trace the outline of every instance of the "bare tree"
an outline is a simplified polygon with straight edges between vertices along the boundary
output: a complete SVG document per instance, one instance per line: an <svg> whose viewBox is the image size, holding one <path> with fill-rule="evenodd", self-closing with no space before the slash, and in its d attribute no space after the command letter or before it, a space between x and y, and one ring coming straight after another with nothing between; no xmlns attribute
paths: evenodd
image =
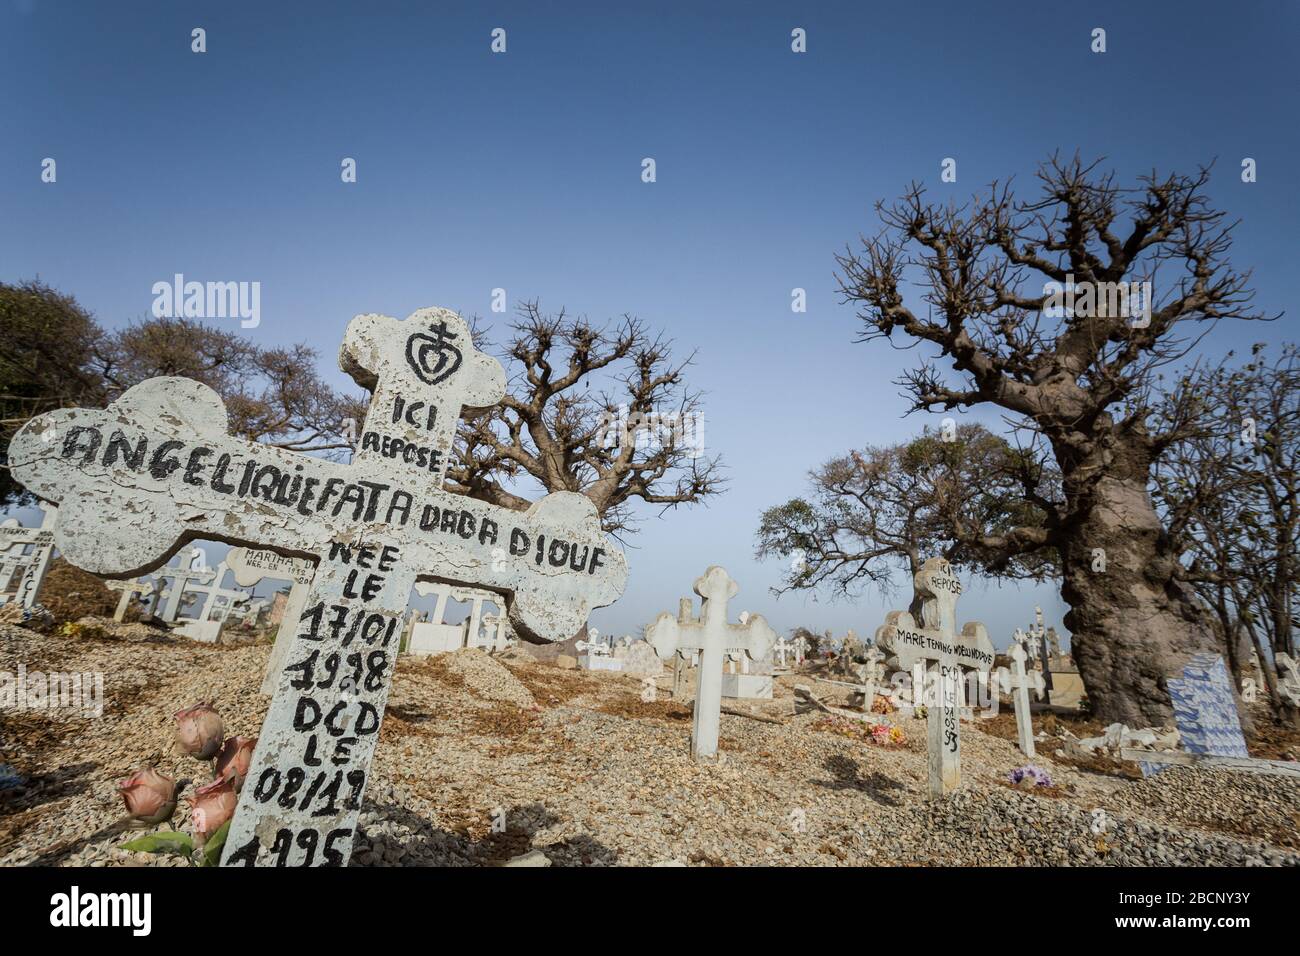
<svg viewBox="0 0 1300 956"><path fill-rule="evenodd" d="M852 596L869 584L888 592L896 570L905 570L909 581L929 556L940 555L957 565L976 566L1008 579L1040 578L1057 574L1055 556L1048 547L1025 552L1007 547L1007 535L1043 534L1059 493L1056 477L1041 459L974 424L962 424L949 436L927 429L920 437L899 445L855 451L829 461L810 473L811 499L798 498L764 512L758 531L757 557L790 559L786 580L777 591L826 589L843 596Z"/></svg>
<svg viewBox="0 0 1300 956"><path fill-rule="evenodd" d="M1127 189L1078 160L1051 159L1039 169L1040 197L1017 202L1008 184L995 184L965 207L932 205L917 183L893 206L877 205L882 231L838 258L844 299L857 305L867 339L891 338L896 331L948 362L952 375L925 360L902 380L917 411L991 404L1006 410L1016 426L1033 430L1047 443L1061 476L1062 507L1044 530L1006 536L1003 550L1008 557L1051 546L1059 553L1073 652L1098 717L1135 724L1161 723L1172 714L1165 681L1190 655L1219 647L1209 614L1180 574L1177 548L1167 535L1147 489L1154 460L1180 433L1149 429L1157 369L1184 359L1208 324L1224 318L1254 319L1247 274L1234 271L1227 260L1233 226L1205 197L1208 169L1195 175L1143 176L1137 188ZM924 288L922 311L906 303L903 286L914 279ZM1133 289L1159 289L1143 309L1132 308Z"/></svg>
<svg viewBox="0 0 1300 956"><path fill-rule="evenodd" d="M720 458L704 456L701 394L687 387L684 374L694 355L675 361L669 340L650 334L642 322L629 316L606 328L560 312L546 315L535 302L523 304L503 353L510 377L506 398L497 406L463 420L453 461L446 473L450 490L521 511L531 504L528 496L562 490L587 494L600 514L605 531L617 533L631 529L631 501L639 500L669 508L702 502L722 487ZM480 347L488 347L485 336L477 336Z"/></svg>
<svg viewBox="0 0 1300 956"><path fill-rule="evenodd" d="M110 399L138 382L157 376L183 376L205 383L222 396L229 414L232 432L248 439L301 452L333 452L351 448L343 433L345 420L361 421L364 416L366 401L336 393L322 380L317 370L318 354L304 343L287 348L263 348L234 333L185 319L157 318L128 325L117 332L103 335L94 348L90 367L101 379Z"/></svg>
<svg viewBox="0 0 1300 956"><path fill-rule="evenodd" d="M149 378L164 375L190 376L218 391L227 405L232 432L249 439L304 452L336 454L349 447L344 435L346 419L362 420L366 403L332 390L316 372L317 353L306 345L266 350L231 332L183 319L149 319L107 332L73 298L36 281L0 287L0 435L6 452L10 438L34 415L65 406L101 407L130 387ZM25 495L5 467L0 475L0 504L12 503Z"/></svg>

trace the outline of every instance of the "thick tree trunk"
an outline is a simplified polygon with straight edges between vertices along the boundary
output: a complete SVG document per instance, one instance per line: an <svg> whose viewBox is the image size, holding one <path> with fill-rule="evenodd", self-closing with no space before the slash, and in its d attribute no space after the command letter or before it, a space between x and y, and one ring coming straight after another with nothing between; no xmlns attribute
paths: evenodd
<svg viewBox="0 0 1300 956"><path fill-rule="evenodd" d="M1222 653L1211 619L1192 591L1174 577L1175 559L1163 549L1163 528L1147 491L1145 469L1137 466L1129 478L1101 477L1076 490L1062 556L1064 568L1062 595L1071 608L1064 619L1072 634L1072 650L1094 714L1104 723L1119 721L1133 727L1160 726L1173 717L1166 679L1179 674L1186 660L1197 653Z"/></svg>

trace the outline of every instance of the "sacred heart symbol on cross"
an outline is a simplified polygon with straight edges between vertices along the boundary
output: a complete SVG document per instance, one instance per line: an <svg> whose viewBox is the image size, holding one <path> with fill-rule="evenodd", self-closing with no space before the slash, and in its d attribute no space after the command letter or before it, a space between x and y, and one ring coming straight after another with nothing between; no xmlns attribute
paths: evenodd
<svg viewBox="0 0 1300 956"><path fill-rule="evenodd" d="M421 381L428 385L436 385L456 372L462 362L462 353L453 343L456 337L454 333L449 332L444 320L427 332L417 331L408 338L406 349L407 361Z"/></svg>

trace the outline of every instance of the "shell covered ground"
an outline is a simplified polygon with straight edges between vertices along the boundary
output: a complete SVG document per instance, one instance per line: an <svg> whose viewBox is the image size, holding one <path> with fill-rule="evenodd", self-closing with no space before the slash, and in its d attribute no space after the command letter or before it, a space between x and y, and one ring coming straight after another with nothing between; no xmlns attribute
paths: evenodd
<svg viewBox="0 0 1300 956"><path fill-rule="evenodd" d="M1293 865L1300 861L1300 785L1293 778L1177 768L1143 781L1128 764L1068 764L1049 740L1034 763L1050 773L1053 785L1028 792L1010 787L1007 774L1027 763L1015 746L1009 717L962 722L963 787L943 801L926 796L925 721L895 714L885 718L907 738L893 747L871 742L859 723L793 712L793 685L810 684L819 696L834 696L807 676L780 675L773 701L725 701L775 722L723 714L718 763L699 764L689 757L690 701L672 701L668 673L656 681L654 700L637 677L563 669L511 651L501 658L470 649L430 659L402 658L397 669L350 865L491 866L538 849L555 865ZM89 717L71 709L0 710L0 781L0 865L189 866L185 858L119 849L140 831L124 831L117 783L145 764L200 786L211 778L211 766L173 752L173 713L199 700L215 700L228 734L256 736L269 700L257 694L270 645L218 646L198 644L150 627L98 619L67 637L0 625L0 672L103 673L102 715ZM188 830L188 811L183 801L171 824Z"/></svg>

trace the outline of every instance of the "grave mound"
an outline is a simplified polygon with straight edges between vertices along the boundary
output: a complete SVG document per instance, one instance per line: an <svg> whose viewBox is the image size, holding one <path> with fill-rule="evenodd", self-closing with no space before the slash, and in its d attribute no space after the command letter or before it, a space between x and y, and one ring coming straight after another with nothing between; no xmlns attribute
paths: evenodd
<svg viewBox="0 0 1300 956"><path fill-rule="evenodd" d="M463 687L473 696L486 700L510 703L522 708L531 708L535 706L535 700L527 688L505 667L480 648L465 648L460 650L439 655L430 661L430 665L443 672L451 682Z"/></svg>

